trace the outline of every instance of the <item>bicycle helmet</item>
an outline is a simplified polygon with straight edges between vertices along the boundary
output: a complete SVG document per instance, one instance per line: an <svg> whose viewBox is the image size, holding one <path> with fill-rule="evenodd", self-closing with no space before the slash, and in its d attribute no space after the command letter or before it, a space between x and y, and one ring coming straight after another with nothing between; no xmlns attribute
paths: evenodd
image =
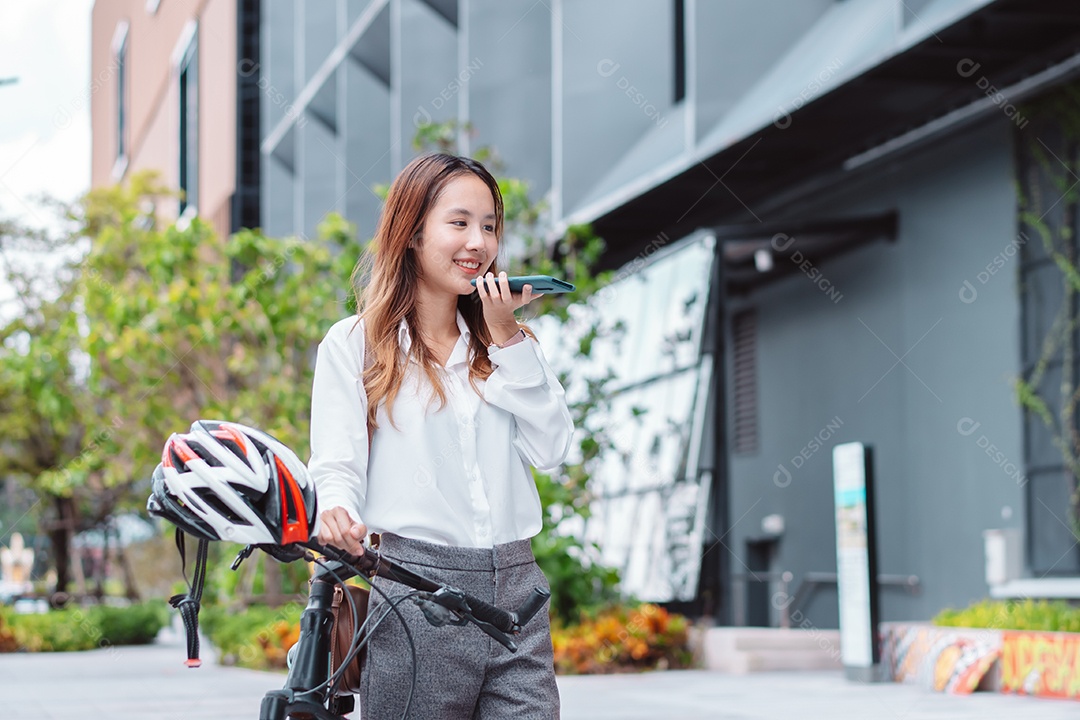
<svg viewBox="0 0 1080 720"><path fill-rule="evenodd" d="M184 531L200 539L228 541L249 544L285 544L308 541L316 522L317 504L314 486L306 467L290 449L268 434L240 424L222 421L199 420L193 423L188 433L171 435L163 449L162 460L152 479L152 494L148 504L149 511L168 520Z"/></svg>
<svg viewBox="0 0 1080 720"><path fill-rule="evenodd" d="M220 540L215 530L187 508L176 496L171 493L165 485L165 478L163 465L159 463L154 470L151 480L151 493L147 502L147 510L149 514L166 520L182 531L202 540Z"/></svg>

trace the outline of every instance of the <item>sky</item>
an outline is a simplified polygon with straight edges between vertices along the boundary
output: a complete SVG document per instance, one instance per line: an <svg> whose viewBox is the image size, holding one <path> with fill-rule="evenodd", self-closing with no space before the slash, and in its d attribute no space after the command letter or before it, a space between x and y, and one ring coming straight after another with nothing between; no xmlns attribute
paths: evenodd
<svg viewBox="0 0 1080 720"><path fill-rule="evenodd" d="M8 0L0 4L0 78L18 77L17 83L0 85L0 212L31 218L43 214L30 200L43 192L65 199L72 199L89 188L90 166L90 136L89 113L90 89L90 16L93 0Z"/></svg>
<svg viewBox="0 0 1080 720"><path fill-rule="evenodd" d="M16 77L17 83L0 85L0 216L39 226L47 224L50 216L36 199L43 194L70 201L90 188L90 15L94 0L0 0L0 79ZM10 296L8 289L0 282L0 304Z"/></svg>

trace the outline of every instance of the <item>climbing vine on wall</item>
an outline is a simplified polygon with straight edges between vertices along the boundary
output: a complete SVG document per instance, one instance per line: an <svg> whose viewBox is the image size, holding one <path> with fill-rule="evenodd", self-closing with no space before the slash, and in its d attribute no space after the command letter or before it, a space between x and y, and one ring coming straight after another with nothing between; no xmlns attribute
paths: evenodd
<svg viewBox="0 0 1080 720"><path fill-rule="evenodd" d="M1022 115L1031 119L1031 129L1015 130L1019 231L1017 241L1025 264L1022 286L1026 319L1024 330L1025 366L1015 385L1018 400L1030 419L1036 418L1042 423L1030 423L1027 438L1030 450L1041 425L1058 451L1069 480L1069 502L1068 515L1073 533L1080 539L1080 429L1077 416L1080 400L1080 243L1080 85L1074 84L1058 88L1022 108Z"/></svg>

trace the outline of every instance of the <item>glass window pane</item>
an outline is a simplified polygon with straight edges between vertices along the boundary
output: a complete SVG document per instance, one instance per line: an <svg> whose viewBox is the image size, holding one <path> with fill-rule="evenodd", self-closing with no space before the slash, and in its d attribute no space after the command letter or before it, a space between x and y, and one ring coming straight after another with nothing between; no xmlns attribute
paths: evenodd
<svg viewBox="0 0 1080 720"><path fill-rule="evenodd" d="M692 434L703 432L704 413L695 412L695 403L705 400L698 383L708 381L700 351L713 258L712 238L704 238L686 244L600 291L584 305L572 308L570 322L562 326L542 318L534 325L555 370L567 372L569 402L581 401L588 391L587 383L613 371L616 378L604 388L610 400L607 409L591 413L579 433L606 433L612 447L597 460L590 483L591 515L581 532L584 540L601 547L601 562L621 570L623 591L641 598L660 601L692 597L697 585L704 515L701 511L703 489L693 468L688 468ZM594 341L591 358L577 357L578 343L597 318L608 328Z"/></svg>

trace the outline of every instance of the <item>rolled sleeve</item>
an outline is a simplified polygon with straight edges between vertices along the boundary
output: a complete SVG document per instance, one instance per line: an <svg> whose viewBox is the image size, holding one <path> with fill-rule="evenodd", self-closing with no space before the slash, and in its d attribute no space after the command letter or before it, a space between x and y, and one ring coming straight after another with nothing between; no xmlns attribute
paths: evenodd
<svg viewBox="0 0 1080 720"><path fill-rule="evenodd" d="M343 507L355 521L360 522L366 497L367 471L369 448L367 425L367 399L362 380L363 336L362 326L355 327L355 317L334 325L318 347L313 384L311 410L311 455L309 470L316 487L320 512L335 507Z"/></svg>
<svg viewBox="0 0 1080 720"><path fill-rule="evenodd" d="M511 413L515 421L514 446L525 461L541 470L553 469L563 462L569 450L573 432L573 423L566 403L564 390L544 358L538 343L530 338L505 348L489 350L489 357L495 368L485 384L484 397L486 401Z"/></svg>
<svg viewBox="0 0 1080 720"><path fill-rule="evenodd" d="M538 354L539 345L529 337L524 340L504 348L492 345L489 349L489 359L496 368L503 383L517 387L534 387L545 383L545 363Z"/></svg>

